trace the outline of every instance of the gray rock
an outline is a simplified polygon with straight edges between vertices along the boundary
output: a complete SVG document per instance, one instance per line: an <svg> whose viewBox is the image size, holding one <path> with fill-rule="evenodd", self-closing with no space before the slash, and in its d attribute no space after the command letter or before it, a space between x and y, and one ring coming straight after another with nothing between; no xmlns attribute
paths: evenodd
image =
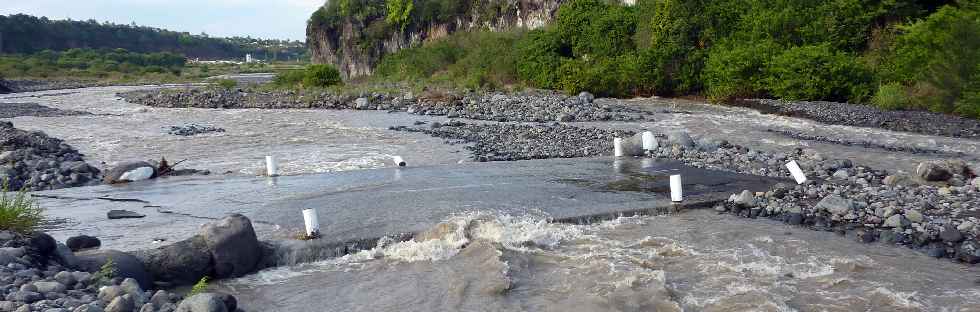
<svg viewBox="0 0 980 312"><path fill-rule="evenodd" d="M127 278L127 277L136 279L142 288L147 289L153 285L152 278L147 272L143 264L134 256L124 252L106 249L108 250L92 250L80 252L75 255L79 258L79 268L90 273L98 272L102 266L104 264L111 259L115 265L116 273L114 277Z"/></svg>
<svg viewBox="0 0 980 312"><path fill-rule="evenodd" d="M15 310L15 312L31 312L30 306L25 304L26 305L21 305L20 307Z"/></svg>
<svg viewBox="0 0 980 312"><path fill-rule="evenodd" d="M126 278L119 285L125 293L131 296L135 303L134 307L137 306L141 306L146 300L145 296L142 289L138 284L137 280L130 278Z"/></svg>
<svg viewBox="0 0 980 312"><path fill-rule="evenodd" d="M7 295L7 300L28 303L33 303L44 299L43 295L37 292L27 291L16 291Z"/></svg>
<svg viewBox="0 0 980 312"><path fill-rule="evenodd" d="M250 220L245 216L238 214L234 214L215 222L207 224L202 228L201 236L211 253L214 266L214 278L239 277L254 271L262 256L262 250L256 236Z"/></svg>
<svg viewBox="0 0 980 312"><path fill-rule="evenodd" d="M121 296L126 293L124 289L120 286L112 285L114 286L104 286L99 289L98 298L101 301L106 303L110 302L116 298Z"/></svg>
<svg viewBox="0 0 980 312"><path fill-rule="evenodd" d="M963 235L959 230L951 225L946 225L940 233L940 237L944 242L951 243L957 243L964 240L965 237Z"/></svg>
<svg viewBox="0 0 980 312"><path fill-rule="evenodd" d="M691 148L695 146L694 141L686 131L673 131L668 134L668 143L672 145L678 145L685 148Z"/></svg>
<svg viewBox="0 0 980 312"><path fill-rule="evenodd" d="M111 301L109 305L106 305L105 312L133 312L135 308L134 300L132 296L128 294L121 296L117 297Z"/></svg>
<svg viewBox="0 0 980 312"><path fill-rule="evenodd" d="M594 102L595 96L592 94L588 92L582 91L578 96L579 100L584 103L589 104Z"/></svg>
<svg viewBox="0 0 980 312"><path fill-rule="evenodd" d="M354 108L358 110L361 110L368 109L369 101L367 98L362 97L356 99Z"/></svg>
<svg viewBox="0 0 980 312"><path fill-rule="evenodd" d="M145 303L139 310L139 312L156 312L156 308L150 303Z"/></svg>
<svg viewBox="0 0 980 312"><path fill-rule="evenodd" d="M66 286L58 282L35 282L34 284L38 292L43 293L49 293L54 292L61 293L67 290Z"/></svg>
<svg viewBox="0 0 980 312"><path fill-rule="evenodd" d="M17 262L18 258L18 257L4 250L0 250L0 266L5 266L11 263Z"/></svg>
<svg viewBox="0 0 980 312"><path fill-rule="evenodd" d="M819 202L818 202L814 208L819 211L826 211L834 215L840 216L845 215L849 213L854 209L855 205L854 201L850 199L846 199L837 195L828 195Z"/></svg>
<svg viewBox="0 0 980 312"><path fill-rule="evenodd" d="M152 172L149 178L156 177L156 168L150 164L144 161L132 161L130 162L125 162L118 164L114 167L106 171L103 179L105 183L110 184L132 182L134 182L126 177L127 173L131 173L137 170L146 170L144 168L149 168Z"/></svg>
<svg viewBox="0 0 980 312"><path fill-rule="evenodd" d="M752 192L744 190L735 198L734 203L742 207L749 208L757 206L756 199Z"/></svg>
<svg viewBox="0 0 980 312"><path fill-rule="evenodd" d="M93 304L88 304L77 307L73 312L105 312L102 308L97 305Z"/></svg>
<svg viewBox="0 0 980 312"><path fill-rule="evenodd" d="M198 281L203 277L209 275L214 269L211 253L202 236L198 235L171 245L160 247L156 249L140 251L134 254L144 263L146 268L156 281L165 282L177 285L189 285Z"/></svg>
<svg viewBox="0 0 980 312"><path fill-rule="evenodd" d="M897 228L902 228L909 227L910 223L904 216L896 214L891 216L886 219L883 225L884 227Z"/></svg>
<svg viewBox="0 0 980 312"><path fill-rule="evenodd" d="M110 210L107 214L108 219L117 219L138 218L142 218L146 216L136 212L125 210Z"/></svg>
<svg viewBox="0 0 980 312"><path fill-rule="evenodd" d="M836 179L844 180L846 179L850 176L847 171L843 169L839 169L831 176L835 178Z"/></svg>
<svg viewBox="0 0 980 312"><path fill-rule="evenodd" d="M910 210L905 212L905 217L910 221L914 223L922 223L924 219L923 215L918 211L914 210Z"/></svg>
<svg viewBox="0 0 980 312"><path fill-rule="evenodd" d="M9 301L0 301L0 311L5 312L12 312L16 310L18 306L19 305L15 302Z"/></svg>
<svg viewBox="0 0 980 312"><path fill-rule="evenodd" d="M74 274L70 272L66 271L62 271L55 274L54 279L55 280L62 284L66 286L71 286L73 285L77 282Z"/></svg>
<svg viewBox="0 0 980 312"><path fill-rule="evenodd" d="M62 243L58 243L54 254L55 258L63 265L69 268L76 268L78 264L78 260L77 258L69 247Z"/></svg>
<svg viewBox="0 0 980 312"><path fill-rule="evenodd" d="M237 307L237 301L234 306L229 306L229 298L233 303L235 300L233 296L211 293L202 293L190 297L181 302L176 311L177 312L219 312L234 311Z"/></svg>
<svg viewBox="0 0 980 312"><path fill-rule="evenodd" d="M916 169L916 176L921 179L925 181L945 181L951 178L953 174L950 170L941 163L937 162L933 162L927 161L919 164Z"/></svg>
<svg viewBox="0 0 980 312"><path fill-rule="evenodd" d="M151 298L149 302L156 308L160 308L170 303L170 294L163 290L157 290Z"/></svg>
<svg viewBox="0 0 980 312"><path fill-rule="evenodd" d="M0 153L0 164L5 164L13 161L16 159L16 155L14 151L5 151L7 152Z"/></svg>
<svg viewBox="0 0 980 312"><path fill-rule="evenodd" d="M73 251L77 251L81 250L86 249L96 248L101 246L101 242L98 238L86 235L80 235L78 236L71 237L66 241L66 245Z"/></svg>

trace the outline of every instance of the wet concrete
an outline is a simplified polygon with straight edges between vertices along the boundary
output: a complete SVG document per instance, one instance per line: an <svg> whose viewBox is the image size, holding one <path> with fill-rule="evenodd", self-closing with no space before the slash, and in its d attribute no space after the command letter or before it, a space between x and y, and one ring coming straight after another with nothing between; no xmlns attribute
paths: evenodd
<svg viewBox="0 0 980 312"><path fill-rule="evenodd" d="M343 242L392 234L422 231L445 219L447 215L477 211L492 211L515 215L535 215L566 222L585 222L623 215L654 213L672 207L667 190L669 174L684 175L685 205L703 206L745 189L760 191L781 180L691 168L677 164L630 159L595 158L591 159L562 159L363 170L274 178L241 177L185 178L150 181L119 186L107 185L37 193L47 215L58 221L49 232L60 240L80 233L102 238L104 248L131 250L151 247L153 242L162 243L173 242L193 235L201 225L229 213L241 213L251 218L261 239L287 239L302 232L301 209L318 208L324 241ZM105 213L112 209L125 209L148 215L142 219L108 220Z"/></svg>

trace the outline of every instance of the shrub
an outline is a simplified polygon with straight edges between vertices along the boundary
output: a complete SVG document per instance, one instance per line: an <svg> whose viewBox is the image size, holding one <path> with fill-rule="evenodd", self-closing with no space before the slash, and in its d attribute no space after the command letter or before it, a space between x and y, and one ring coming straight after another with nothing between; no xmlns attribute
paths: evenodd
<svg viewBox="0 0 980 312"><path fill-rule="evenodd" d="M288 70L277 73L273 80L273 84L280 87L297 86L302 83L303 79L305 75L305 70Z"/></svg>
<svg viewBox="0 0 980 312"><path fill-rule="evenodd" d="M238 82L236 80L232 79L218 79L215 84L219 87L226 90L230 90L237 87L238 86Z"/></svg>
<svg viewBox="0 0 980 312"><path fill-rule="evenodd" d="M870 94L872 75L856 58L845 53L832 51L829 45L818 45L791 48L773 59L767 68L768 76L767 85L772 94L781 98L793 100L820 100L864 102Z"/></svg>
<svg viewBox="0 0 980 312"><path fill-rule="evenodd" d="M890 110L894 110L910 108L911 100L907 91L906 87L899 83L888 83L881 85L872 99L872 103L879 108Z"/></svg>
<svg viewBox="0 0 980 312"><path fill-rule="evenodd" d="M759 96L765 93L765 77L766 66L781 47L772 41L745 42L733 41L715 46L710 50L702 77L708 98L713 101L726 101L739 97Z"/></svg>
<svg viewBox="0 0 980 312"><path fill-rule="evenodd" d="M960 96L955 103L956 113L973 118L980 118L980 65L978 65L974 75L969 80Z"/></svg>
<svg viewBox="0 0 980 312"><path fill-rule="evenodd" d="M325 64L315 64L307 67L303 79L303 85L307 87L326 87L336 85L341 83L341 79L340 72L333 66Z"/></svg>
<svg viewBox="0 0 980 312"><path fill-rule="evenodd" d="M634 93L642 86L644 81L640 79L639 61L637 55L625 55L613 58L600 58L588 61L567 59L563 61L558 70L560 88L568 92L573 93L588 91L601 96L626 96Z"/></svg>
<svg viewBox="0 0 980 312"><path fill-rule="evenodd" d="M571 55L570 48L563 44L557 33L553 31L539 30L535 30L531 32L517 43L519 57L517 63L517 72L520 78L528 82L537 87L551 89L557 88L559 78L558 69L561 64L562 57L567 57Z"/></svg>
<svg viewBox="0 0 980 312"><path fill-rule="evenodd" d="M962 1L959 6L946 5L925 19L904 27L900 27L901 34L896 38L890 63L883 65L880 74L882 80L890 82L899 82L909 85L917 85L918 89L930 92L913 92L913 104L938 112L971 111L969 108L959 109L965 102L960 99L968 85L980 72L980 13L980 4L969 1Z"/></svg>
<svg viewBox="0 0 980 312"><path fill-rule="evenodd" d="M113 259L109 258L100 268L98 271L93 274L93 278L94 284L99 285L106 285L110 284L112 279L117 275L118 271L115 263Z"/></svg>
<svg viewBox="0 0 980 312"><path fill-rule="evenodd" d="M561 41L571 47L573 57L581 57L585 56L596 57L615 56L632 52L635 48L633 41L633 36L636 30L636 17L632 8L620 5L609 4L601 0L572 0L561 5L557 13L554 29Z"/></svg>
<svg viewBox="0 0 980 312"><path fill-rule="evenodd" d="M28 233L32 231L39 225L42 220L42 215L43 211L32 197L25 191L20 191L15 193L9 192L5 181L4 185L0 191L0 229L9 230L22 233Z"/></svg>
<svg viewBox="0 0 980 312"><path fill-rule="evenodd" d="M400 81L429 80L444 81L456 86L471 88L498 87L518 81L517 58L515 44L523 33L516 32L457 32L445 38L426 43L421 46L402 50L384 57L375 71L376 76L383 79Z"/></svg>
<svg viewBox="0 0 980 312"><path fill-rule="evenodd" d="M209 277L205 276L204 276L197 282L192 286L191 290L188 294L187 297L207 292L207 290L209 286Z"/></svg>

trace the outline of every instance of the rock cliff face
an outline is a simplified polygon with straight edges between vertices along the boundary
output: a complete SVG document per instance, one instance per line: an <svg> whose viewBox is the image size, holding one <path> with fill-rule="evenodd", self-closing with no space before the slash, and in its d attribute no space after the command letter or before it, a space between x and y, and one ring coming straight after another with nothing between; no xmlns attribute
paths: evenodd
<svg viewBox="0 0 980 312"><path fill-rule="evenodd" d="M400 29L388 26L383 15L368 16L361 19L344 17L331 25L321 25L312 21L308 24L307 38L314 64L331 64L337 67L346 79L370 75L383 55L416 45L428 41L444 37L454 32L479 29L497 31L518 28L532 29L544 26L551 20L563 0L468 0L474 4L468 6L467 12L448 19L444 22L421 23Z"/></svg>

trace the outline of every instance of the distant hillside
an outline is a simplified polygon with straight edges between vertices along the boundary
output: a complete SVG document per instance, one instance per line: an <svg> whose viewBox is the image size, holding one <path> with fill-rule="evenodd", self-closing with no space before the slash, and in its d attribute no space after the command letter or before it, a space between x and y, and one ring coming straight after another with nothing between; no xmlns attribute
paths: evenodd
<svg viewBox="0 0 980 312"><path fill-rule="evenodd" d="M135 52L169 52L182 54L190 58L215 59L232 58L240 58L250 52L256 58L266 60L293 60L306 58L306 50L305 43L299 41L254 39L237 37L229 38L218 38L143 26L102 23L92 20L86 21L56 20L20 14L6 16L0 15L0 53L10 53L29 54L45 50L62 51L74 48L111 49L120 48Z"/></svg>

